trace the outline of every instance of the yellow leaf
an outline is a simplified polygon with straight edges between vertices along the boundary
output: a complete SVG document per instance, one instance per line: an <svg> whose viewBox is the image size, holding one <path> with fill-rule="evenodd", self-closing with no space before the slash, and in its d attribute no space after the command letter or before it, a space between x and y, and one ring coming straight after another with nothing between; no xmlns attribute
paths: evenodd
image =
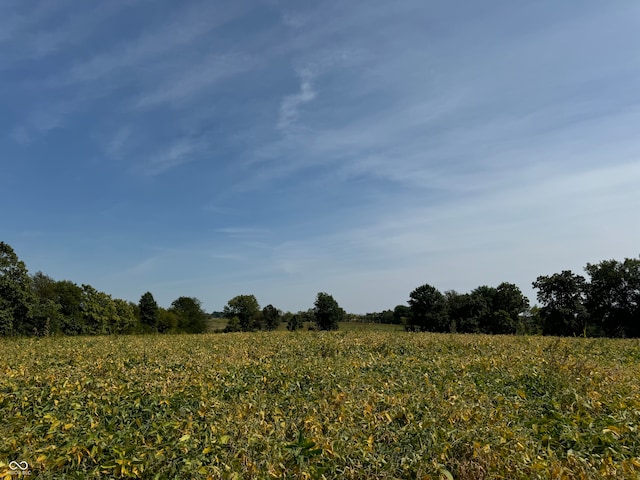
<svg viewBox="0 0 640 480"><path fill-rule="evenodd" d="M188 434L186 434L182 436L179 440L179 442L185 442L189 440L190 439L190 435Z"/></svg>

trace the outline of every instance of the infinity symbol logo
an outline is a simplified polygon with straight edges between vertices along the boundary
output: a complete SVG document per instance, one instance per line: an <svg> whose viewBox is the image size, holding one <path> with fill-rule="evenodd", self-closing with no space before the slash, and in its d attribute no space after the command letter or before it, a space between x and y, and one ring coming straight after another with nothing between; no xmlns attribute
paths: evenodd
<svg viewBox="0 0 640 480"><path fill-rule="evenodd" d="M15 461L11 461L9 464L10 469L15 471L16 470L20 470L24 471L28 469L29 467L28 463L26 461L20 462Z"/></svg>

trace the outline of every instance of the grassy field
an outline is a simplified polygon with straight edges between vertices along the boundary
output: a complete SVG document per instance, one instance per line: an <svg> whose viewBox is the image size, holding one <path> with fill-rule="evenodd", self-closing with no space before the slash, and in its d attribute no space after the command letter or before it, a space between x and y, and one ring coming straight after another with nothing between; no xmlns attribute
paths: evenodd
<svg viewBox="0 0 640 480"><path fill-rule="evenodd" d="M400 325L384 324L376 323L354 322L339 322L339 330L346 331L404 331L404 327ZM229 320L222 318L213 318L208 320L208 324L207 331L212 333L223 330L226 326ZM302 330L307 330L316 325L312 322L305 322ZM282 322L277 329L280 331L287 331L286 323Z"/></svg>
<svg viewBox="0 0 640 480"><path fill-rule="evenodd" d="M0 339L0 478L16 478L9 462L27 462L33 478L218 478L477 479L488 478L523 479L640 478L640 340L568 339L421 334L373 331L340 331L160 336Z"/></svg>

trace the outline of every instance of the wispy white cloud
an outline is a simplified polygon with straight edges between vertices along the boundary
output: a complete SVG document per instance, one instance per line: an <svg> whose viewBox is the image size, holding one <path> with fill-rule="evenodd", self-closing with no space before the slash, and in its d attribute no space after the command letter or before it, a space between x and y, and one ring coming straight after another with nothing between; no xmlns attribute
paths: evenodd
<svg viewBox="0 0 640 480"><path fill-rule="evenodd" d="M143 174L153 176L161 174L175 167L198 160L203 152L207 149L207 143L201 139L193 138L181 138L167 145L159 152L152 156L149 161L143 161L135 165L135 170L139 171Z"/></svg>
<svg viewBox="0 0 640 480"><path fill-rule="evenodd" d="M84 61L75 63L64 76L51 78L51 85L71 85L98 80L107 76L113 76L124 69L133 68L142 68L148 65L150 61L161 61L162 57L193 42L232 19L245 9L241 1L232 6L228 5L223 8L218 5L203 3L195 4L185 10L181 10L178 16L169 23L160 26L141 35L133 41L128 39L122 44Z"/></svg>
<svg viewBox="0 0 640 480"><path fill-rule="evenodd" d="M278 123L278 129L285 132L289 130L292 125L298 118L300 108L305 104L310 102L315 98L317 93L313 88L312 82L313 78L311 72L307 70L303 70L298 74L300 78L300 89L299 93L288 95L281 101Z"/></svg>
<svg viewBox="0 0 640 480"><path fill-rule="evenodd" d="M161 85L151 91L143 93L137 103L137 107L146 108L166 104L174 105L191 100L214 87L216 83L240 73L253 69L259 61L247 55L211 55L199 62L193 62Z"/></svg>
<svg viewBox="0 0 640 480"><path fill-rule="evenodd" d="M216 231L217 232L233 236L262 234L266 232L266 230L262 228L246 227L224 227L220 228L217 228Z"/></svg>
<svg viewBox="0 0 640 480"><path fill-rule="evenodd" d="M124 271L119 273L118 275L127 276L138 276L145 275L151 272L159 260L155 257L150 257L130 267Z"/></svg>

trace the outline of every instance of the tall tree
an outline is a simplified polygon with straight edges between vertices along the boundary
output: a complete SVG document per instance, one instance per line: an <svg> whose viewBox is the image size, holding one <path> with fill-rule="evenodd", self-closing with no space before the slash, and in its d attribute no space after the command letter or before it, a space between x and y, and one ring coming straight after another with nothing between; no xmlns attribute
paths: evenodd
<svg viewBox="0 0 640 480"><path fill-rule="evenodd" d="M345 316L345 311L341 308L336 300L330 295L321 291L317 296L314 305L314 315L317 326L320 330L337 330L339 326L338 322L342 321Z"/></svg>
<svg viewBox="0 0 640 480"><path fill-rule="evenodd" d="M158 331L158 305L150 292L146 292L141 297L139 303L139 319L143 329L153 332Z"/></svg>
<svg viewBox="0 0 640 480"><path fill-rule="evenodd" d="M409 304L411 315L411 324L413 329L421 331L444 332L449 331L450 327L447 314L447 304L444 295L434 287L426 283L412 291L410 295Z"/></svg>
<svg viewBox="0 0 640 480"><path fill-rule="evenodd" d="M171 310L176 314L178 322L178 330L188 333L202 333L206 331L206 314L201 307L201 303L196 297L180 297L171 303L173 304Z"/></svg>
<svg viewBox="0 0 640 480"><path fill-rule="evenodd" d="M37 334L43 336L62 333L62 318L61 308L57 301L56 287L57 281L41 272L38 272L31 277L31 285L33 293L35 297L35 306L33 311L34 323L39 326Z"/></svg>
<svg viewBox="0 0 640 480"><path fill-rule="evenodd" d="M489 334L494 333L494 325L501 321L505 320L504 315L497 314L494 305L496 304L497 288L485 285L482 285L472 290L470 294L473 299L479 332Z"/></svg>
<svg viewBox="0 0 640 480"><path fill-rule="evenodd" d="M445 295L447 302L447 312L452 331L460 333L478 333L480 330L480 321L487 307L483 299L476 295L466 294L460 294L454 291L446 291Z"/></svg>
<svg viewBox="0 0 640 480"><path fill-rule="evenodd" d="M55 301L59 308L61 314L60 329L63 334L70 335L78 335L84 333L84 321L82 309L83 299L84 292L82 288L70 281L65 280L55 282Z"/></svg>
<svg viewBox="0 0 640 480"><path fill-rule="evenodd" d="M303 328L303 322L304 324L303 318L301 315L290 312L286 312L283 316L283 320L286 324L287 330L291 331L295 331Z"/></svg>
<svg viewBox="0 0 640 480"><path fill-rule="evenodd" d="M258 316L260 312L260 307L256 298L254 295L239 295L229 300L223 310L224 316L230 320L234 317L239 318L240 329L243 331L248 331L256 329L259 327Z"/></svg>
<svg viewBox="0 0 640 480"><path fill-rule="evenodd" d="M540 319L543 325L543 335L587 335L588 317L585 305L585 293L586 283L585 278L568 270L548 276L539 276L532 286L538 290L537 298L542 306L539 312Z"/></svg>
<svg viewBox="0 0 640 480"><path fill-rule="evenodd" d="M262 313L262 317L264 324L265 329L271 331L276 330L280 324L281 318L281 312L272 305L270 304L263 308Z"/></svg>
<svg viewBox="0 0 640 480"><path fill-rule="evenodd" d="M32 324L32 311L35 302L35 298L31 289L31 280L24 262L20 261L11 246L4 242L0 242L0 335L31 334L35 333L36 326Z"/></svg>
<svg viewBox="0 0 640 480"><path fill-rule="evenodd" d="M515 334L521 315L529 308L529 301L515 284L503 282L496 289L495 295L493 299L491 320L489 327L490 333L499 334Z"/></svg>
<svg viewBox="0 0 640 480"><path fill-rule="evenodd" d="M134 308L135 304L124 300L116 298L113 302L115 309L116 316L113 323L112 329L113 333L122 334L126 334L134 332L138 321Z"/></svg>
<svg viewBox="0 0 640 480"><path fill-rule="evenodd" d="M82 285L83 292L82 309L84 320L84 333L92 335L102 335L114 333L114 329L118 322L116 306L111 296L103 292L97 290L90 285Z"/></svg>
<svg viewBox="0 0 640 480"><path fill-rule="evenodd" d="M178 319L176 314L174 310L169 308L169 310L159 307L158 316L158 333L175 333L178 328Z"/></svg>
<svg viewBox="0 0 640 480"><path fill-rule="evenodd" d="M640 259L627 258L623 261L609 260L594 264L587 264L585 271L590 275L590 282L586 288L586 299L585 304L592 320L609 336L623 337L627 336L636 337L640 336Z"/></svg>

